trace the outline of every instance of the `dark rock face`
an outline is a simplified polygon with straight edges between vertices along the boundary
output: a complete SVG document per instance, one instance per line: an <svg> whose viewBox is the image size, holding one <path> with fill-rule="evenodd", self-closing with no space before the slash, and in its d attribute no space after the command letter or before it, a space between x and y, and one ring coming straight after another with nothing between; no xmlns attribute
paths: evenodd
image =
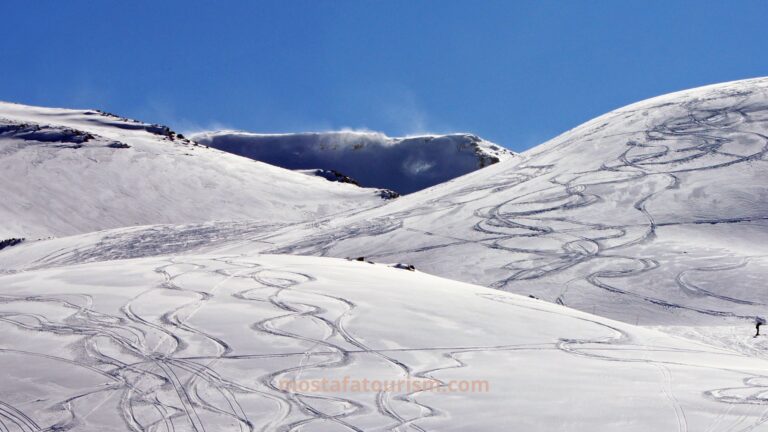
<svg viewBox="0 0 768 432"><path fill-rule="evenodd" d="M0 125L0 135L20 139L27 141L34 141L46 143L62 143L78 145L94 139L92 134L74 129L63 127L44 126L35 124L19 123L6 123ZM77 145L73 148L79 148Z"/></svg>
<svg viewBox="0 0 768 432"><path fill-rule="evenodd" d="M49 144L56 148L69 149L79 149L84 147L87 142L89 146L97 146L101 145L108 148L118 149L131 148L127 144L117 141L111 141L93 134L79 130L66 127L44 125L29 123L17 123L10 122L6 123L0 123L0 137L7 137L21 140L31 143L36 143Z"/></svg>
<svg viewBox="0 0 768 432"><path fill-rule="evenodd" d="M321 177L325 178L327 180L335 182L346 183L353 184L357 186L360 186L359 182L348 176L343 174L338 171L331 169L315 169L315 175Z"/></svg>
<svg viewBox="0 0 768 432"><path fill-rule="evenodd" d="M333 169L317 169L311 172L317 176L322 177L329 181L351 184L360 187L360 185L356 180ZM379 189L377 192L382 200L389 200L397 198L401 196L398 192L388 189Z"/></svg>
<svg viewBox="0 0 768 432"><path fill-rule="evenodd" d="M401 196L400 194L394 191L387 189L381 189L380 191L379 189L379 194L382 199L387 200L395 199Z"/></svg>
<svg viewBox="0 0 768 432"><path fill-rule="evenodd" d="M9 247L19 244L25 240L24 238L9 238L11 239L0 240L0 250Z"/></svg>

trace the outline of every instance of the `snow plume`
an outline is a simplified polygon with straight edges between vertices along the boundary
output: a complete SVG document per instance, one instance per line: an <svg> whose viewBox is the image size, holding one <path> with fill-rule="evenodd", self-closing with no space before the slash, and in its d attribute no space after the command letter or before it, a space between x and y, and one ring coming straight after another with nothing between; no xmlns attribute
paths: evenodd
<svg viewBox="0 0 768 432"><path fill-rule="evenodd" d="M261 134L233 131L217 131L200 133L192 137L198 142L222 150L285 168L295 170L320 169L337 171L354 179L364 186L390 189L402 193L409 193L435 185L499 161L517 157L514 153L471 134L427 135L393 138L379 132L347 129L339 131L284 134Z"/></svg>

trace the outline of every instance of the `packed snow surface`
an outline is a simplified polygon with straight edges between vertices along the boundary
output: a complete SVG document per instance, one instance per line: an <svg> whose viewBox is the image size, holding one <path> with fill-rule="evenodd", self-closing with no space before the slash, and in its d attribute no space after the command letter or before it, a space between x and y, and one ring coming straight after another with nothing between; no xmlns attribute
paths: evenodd
<svg viewBox="0 0 768 432"><path fill-rule="evenodd" d="M311 169L334 170L352 178L364 186L390 189L402 194L406 194L432 186L498 162L517 158L516 154L498 145L469 134L433 135L393 138L380 133L347 131L335 132L285 134L258 134L235 131L215 131L196 134L191 137L196 141L229 152L288 169Z"/></svg>
<svg viewBox="0 0 768 432"><path fill-rule="evenodd" d="M511 430L648 431L760 430L766 423L764 394L768 385L768 361L584 313L551 303L378 264L326 258L258 255L180 255L42 269L0 277L0 367L0 424L2 430L181 431L244 431L248 430L363 431L405 430L506 431Z"/></svg>

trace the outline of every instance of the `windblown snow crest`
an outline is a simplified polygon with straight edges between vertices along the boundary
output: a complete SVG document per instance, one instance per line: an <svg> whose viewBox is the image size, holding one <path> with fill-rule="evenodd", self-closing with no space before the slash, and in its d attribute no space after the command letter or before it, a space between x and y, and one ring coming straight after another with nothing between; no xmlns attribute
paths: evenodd
<svg viewBox="0 0 768 432"><path fill-rule="evenodd" d="M333 132L285 134L259 134L235 131L215 131L196 134L191 137L196 141L215 148L292 170L320 169L324 171L336 171L355 180L364 186L390 189L402 194L411 193L441 183L495 163L519 158L514 152L470 134L430 135L399 138L392 138L380 133L347 131Z"/></svg>

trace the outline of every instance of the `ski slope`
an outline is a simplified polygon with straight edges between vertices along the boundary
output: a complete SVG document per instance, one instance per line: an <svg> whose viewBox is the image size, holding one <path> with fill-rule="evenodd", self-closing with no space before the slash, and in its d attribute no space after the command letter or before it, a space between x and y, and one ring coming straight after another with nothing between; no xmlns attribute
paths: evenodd
<svg viewBox="0 0 768 432"><path fill-rule="evenodd" d="M765 160L768 131L768 80L762 78L705 87L654 98L606 114L521 155L523 160L500 163L372 209L361 209L282 228L258 222L172 226L137 227L15 246L0 252L0 267L8 271L101 260L185 252L236 253L258 251L270 253L351 257L364 256L376 262L407 262L423 271L453 279L536 297L628 323L647 325L747 325L757 316L764 316L768 298L764 285L768 254L766 176L768 169Z"/></svg>
<svg viewBox="0 0 768 432"><path fill-rule="evenodd" d="M753 338L753 318L766 315L767 233L768 79L754 79L694 89L644 101L606 114L514 158L391 201L381 201L380 192L292 172L201 146L163 128L101 113L0 104L0 185L0 237L57 235L0 249L0 430L196 431L573 430L754 431L768 429L768 362L764 338ZM366 381L385 385L364 390L301 387L301 383L346 383L359 386Z"/></svg>
<svg viewBox="0 0 768 432"><path fill-rule="evenodd" d="M63 430L232 431L263 430L301 431L468 430L499 431L515 430L666 431L763 430L767 419L765 392L768 385L768 361L760 356L751 357L533 299L378 264L327 258L244 254L240 255L178 255L57 267L0 276L0 367L0 429L11 431ZM380 382L378 389L341 392L331 386L303 390L284 385L291 382L322 382ZM406 381L431 386L426 392L383 383ZM485 383L474 388L460 383Z"/></svg>
<svg viewBox="0 0 768 432"><path fill-rule="evenodd" d="M518 159L515 153L498 145L469 134L432 135L392 138L380 133L350 131L283 134L258 134L235 131L211 131L192 135L195 141L229 152L292 170L305 170L310 169L333 170L350 177L364 186L390 189L402 194L408 194L440 183L501 161Z"/></svg>
<svg viewBox="0 0 768 432"><path fill-rule="evenodd" d="M763 278L768 270L768 200L766 151L768 147L768 78L758 78L689 90L640 102L603 115L521 155L524 160L497 164L371 210L262 237L277 246L263 248L268 252L346 257L363 255L375 261L404 261L432 274L541 298L623 321L650 325L701 324L747 321L765 313L768 295Z"/></svg>
<svg viewBox="0 0 768 432"><path fill-rule="evenodd" d="M78 234L110 228L161 223L189 223L215 220L256 219L276 223L295 222L383 203L377 191L310 177L195 144L163 126L147 124L96 111L41 108L0 102L0 184L3 188L0 209L0 238L23 237L30 239Z"/></svg>

